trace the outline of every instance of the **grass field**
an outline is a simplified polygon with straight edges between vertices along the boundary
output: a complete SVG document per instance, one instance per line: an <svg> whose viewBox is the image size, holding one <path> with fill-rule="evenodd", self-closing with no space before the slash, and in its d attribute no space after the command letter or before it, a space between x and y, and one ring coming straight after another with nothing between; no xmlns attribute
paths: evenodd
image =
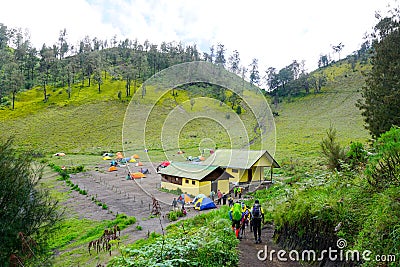
<svg viewBox="0 0 400 267"><path fill-rule="evenodd" d="M364 83L360 70L353 72L347 64L342 64L336 67L329 67L323 71L330 77L326 86L321 93L308 95L303 97L293 99L289 102L284 100L279 107L279 116L275 119L277 130L277 151L276 156L278 160L287 160L291 158L295 158L309 161L320 155L320 141L326 136L326 132L332 124L337 131L338 135L338 139L343 146L349 146L350 142L358 141L364 143L371 137L365 129L363 120L360 110L354 105L361 96L360 90Z"/></svg>

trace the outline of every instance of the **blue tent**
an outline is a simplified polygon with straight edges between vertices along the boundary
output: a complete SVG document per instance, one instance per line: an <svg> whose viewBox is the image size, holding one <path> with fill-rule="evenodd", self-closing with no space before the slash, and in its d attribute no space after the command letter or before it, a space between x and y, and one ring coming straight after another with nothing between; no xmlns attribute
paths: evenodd
<svg viewBox="0 0 400 267"><path fill-rule="evenodd" d="M208 197L204 197L197 200L197 201L194 208L198 210L212 209L217 207L216 206L215 203L209 198Z"/></svg>

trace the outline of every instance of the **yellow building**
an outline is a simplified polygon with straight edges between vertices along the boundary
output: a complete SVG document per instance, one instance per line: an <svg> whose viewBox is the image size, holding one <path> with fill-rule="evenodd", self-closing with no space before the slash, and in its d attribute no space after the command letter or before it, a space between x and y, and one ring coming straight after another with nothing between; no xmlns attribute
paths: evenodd
<svg viewBox="0 0 400 267"><path fill-rule="evenodd" d="M197 164L181 163L177 162L175 163L171 163L168 167L160 169L158 173L162 175L161 183L161 187L170 190L175 190L180 188L182 192L195 196L199 194L204 194L209 197L211 191L217 193L218 189L224 193L229 192L229 178L232 177L219 166L206 166Z"/></svg>
<svg viewBox="0 0 400 267"><path fill-rule="evenodd" d="M208 158L201 165L210 165L219 166L225 169L232 177L228 180L233 183L247 183L253 181L261 181L265 180L264 175L264 168L268 167L271 168L271 175L270 179L272 180L273 168L280 168L279 164L275 160L268 152L267 150L251 150L229 149L218 149Z"/></svg>

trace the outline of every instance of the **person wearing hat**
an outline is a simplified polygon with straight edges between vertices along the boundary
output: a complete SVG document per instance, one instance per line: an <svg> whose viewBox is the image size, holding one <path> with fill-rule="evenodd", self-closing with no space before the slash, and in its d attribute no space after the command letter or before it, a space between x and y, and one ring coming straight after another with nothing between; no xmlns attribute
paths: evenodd
<svg viewBox="0 0 400 267"><path fill-rule="evenodd" d="M255 241L256 244L258 244L262 242L261 237L261 222L264 222L264 212L260 204L258 199L256 199L254 204L251 210L252 225Z"/></svg>

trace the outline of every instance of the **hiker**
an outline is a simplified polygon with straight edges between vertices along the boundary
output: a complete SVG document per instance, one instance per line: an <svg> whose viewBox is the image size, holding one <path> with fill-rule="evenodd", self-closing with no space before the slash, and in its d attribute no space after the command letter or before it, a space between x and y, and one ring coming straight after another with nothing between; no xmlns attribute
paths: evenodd
<svg viewBox="0 0 400 267"><path fill-rule="evenodd" d="M233 187L235 188L233 189L235 198L237 198L238 188L237 187Z"/></svg>
<svg viewBox="0 0 400 267"><path fill-rule="evenodd" d="M223 205L226 205L226 201L228 197L227 194L223 194L222 199Z"/></svg>
<svg viewBox="0 0 400 267"><path fill-rule="evenodd" d="M233 205L234 200L233 199L231 195L232 194L229 194L228 201L229 207L232 207Z"/></svg>
<svg viewBox="0 0 400 267"><path fill-rule="evenodd" d="M256 199L254 204L251 210L252 225L255 241L256 244L258 244L262 242L261 237L261 222L265 223L264 222L264 213L262 208L260 204L258 199Z"/></svg>
<svg viewBox="0 0 400 267"><path fill-rule="evenodd" d="M217 204L220 205L221 205L222 194L220 190L221 189L218 189L217 194L217 199L218 197Z"/></svg>
<svg viewBox="0 0 400 267"><path fill-rule="evenodd" d="M181 210L183 215L186 216L187 212L185 208L185 204L183 201Z"/></svg>
<svg viewBox="0 0 400 267"><path fill-rule="evenodd" d="M251 219L251 213L248 207L243 202L241 203L242 209L242 213L241 230L241 235L242 237L245 233L245 228L248 226Z"/></svg>
<svg viewBox="0 0 400 267"><path fill-rule="evenodd" d="M232 229L235 233L236 237L239 239L241 238L240 233L241 223L242 217L243 217L241 204L238 202L236 202L230 210L229 212L229 216L232 222Z"/></svg>
<svg viewBox="0 0 400 267"><path fill-rule="evenodd" d="M174 198L172 204L174 211L177 207L177 202L176 198Z"/></svg>
<svg viewBox="0 0 400 267"><path fill-rule="evenodd" d="M240 187L238 189L239 199L243 198L242 197L242 189L244 188Z"/></svg>
<svg viewBox="0 0 400 267"><path fill-rule="evenodd" d="M213 202L214 202L215 196L215 192L213 191L210 192L210 197Z"/></svg>

